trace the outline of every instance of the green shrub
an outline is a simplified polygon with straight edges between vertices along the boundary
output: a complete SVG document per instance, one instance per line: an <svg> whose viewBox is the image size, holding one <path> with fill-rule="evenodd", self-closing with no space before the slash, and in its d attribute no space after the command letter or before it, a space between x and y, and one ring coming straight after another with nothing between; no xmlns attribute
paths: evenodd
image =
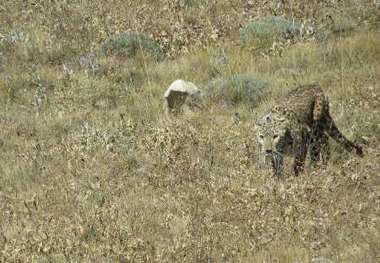
<svg viewBox="0 0 380 263"><path fill-rule="evenodd" d="M292 21L282 17L274 16L266 16L253 21L240 30L240 39L243 46L254 44L265 43L271 42L276 39L286 37L290 35L296 35L300 33L301 25L299 22Z"/></svg>
<svg viewBox="0 0 380 263"><path fill-rule="evenodd" d="M160 60L162 57L162 51L158 43L147 35L130 32L127 32L122 34L112 37L104 42L101 47L100 51L102 55L113 55L131 58L136 56L139 51L150 54L155 60Z"/></svg>
<svg viewBox="0 0 380 263"><path fill-rule="evenodd" d="M0 46L7 44L14 44L19 42L24 43L28 42L29 40L29 35L26 33L22 31L13 30L15 31L11 31L5 34L0 33Z"/></svg>
<svg viewBox="0 0 380 263"><path fill-rule="evenodd" d="M207 86L205 93L205 97L209 100L216 103L221 103L229 105L235 105L241 103L245 103L253 105L257 103L260 98L268 87L269 83L265 81L258 79L253 76L249 75L242 75L236 74L226 78L220 78L212 80Z"/></svg>
<svg viewBox="0 0 380 263"><path fill-rule="evenodd" d="M27 51L31 47L31 43L29 34L22 31L14 30L4 33L4 34L0 32L0 57L16 57L18 61L21 58L26 57Z"/></svg>

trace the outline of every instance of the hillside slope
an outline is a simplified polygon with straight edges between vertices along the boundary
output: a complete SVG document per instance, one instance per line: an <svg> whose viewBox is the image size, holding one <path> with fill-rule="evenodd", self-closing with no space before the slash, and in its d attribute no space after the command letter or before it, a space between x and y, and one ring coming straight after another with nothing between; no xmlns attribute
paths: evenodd
<svg viewBox="0 0 380 263"><path fill-rule="evenodd" d="M0 261L51 262L79 261L162 262L377 262L380 256L380 47L379 14L370 1L308 1L308 5L281 6L267 3L277 1L139 1L114 1L105 4L100 1L67 1L45 5L40 1L6 1L1 4L0 53L0 184ZM344 151L332 141L332 160L327 166L316 169L307 167L305 173L295 179L289 171L279 180L272 178L268 169L259 166L253 125L256 116L262 113L284 94L297 85L318 81L330 99L332 116L344 134L364 145L365 157L360 159ZM232 76L254 76L268 84L268 93L255 104L207 101L207 109L182 116L169 125L162 116L163 93L173 80L181 78L194 82L204 91L213 80ZM312 22L321 30L328 29L333 33L325 39L312 38L279 42L259 49L239 46L239 29L255 17L268 14ZM98 51L105 40L120 32L131 31L145 33L160 44L164 57L157 61L144 52L137 52L133 57L99 55ZM241 114L241 123L237 126L231 118L236 111ZM324 20L327 10L335 22Z"/></svg>

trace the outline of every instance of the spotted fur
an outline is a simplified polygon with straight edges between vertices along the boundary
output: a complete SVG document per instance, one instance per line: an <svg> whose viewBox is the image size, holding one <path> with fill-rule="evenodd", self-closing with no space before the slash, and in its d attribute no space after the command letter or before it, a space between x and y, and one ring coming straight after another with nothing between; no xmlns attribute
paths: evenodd
<svg viewBox="0 0 380 263"><path fill-rule="evenodd" d="M283 154L294 155L293 171L297 176L303 169L307 153L309 150L312 163L315 164L320 161L322 155L324 155L324 161L327 162L329 156L328 135L344 147L349 152L355 150L357 155L363 156L362 147L349 140L340 132L332 118L329 111L329 102L319 85L313 84L298 87L286 95L279 104L275 105L271 110L258 119L255 129L257 137L261 150L261 155L265 161L270 161L275 175L281 175L283 167Z"/></svg>

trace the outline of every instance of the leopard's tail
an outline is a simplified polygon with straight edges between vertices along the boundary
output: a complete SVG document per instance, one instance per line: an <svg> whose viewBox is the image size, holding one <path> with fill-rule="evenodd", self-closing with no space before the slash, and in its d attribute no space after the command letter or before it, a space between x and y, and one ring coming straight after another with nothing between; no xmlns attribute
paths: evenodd
<svg viewBox="0 0 380 263"><path fill-rule="evenodd" d="M331 114L326 114L324 117L324 129L327 133L330 136L336 141L342 145L348 152L353 152L351 151L355 150L357 155L361 157L363 157L364 156L362 148L360 145L356 144L345 137L337 127L334 121L330 115Z"/></svg>
<svg viewBox="0 0 380 263"><path fill-rule="evenodd" d="M314 93L315 98L313 108L313 118L314 122L317 122L322 119L326 112L329 112L329 104L328 100L320 86L316 84L317 85L313 85Z"/></svg>
<svg viewBox="0 0 380 263"><path fill-rule="evenodd" d="M347 139L340 131L337 127L329 112L329 104L328 99L323 92L319 85L314 85L315 95L314 107L313 112L313 118L314 124L318 126L321 125L323 126L322 129L323 130L336 141L342 145L347 151L351 152L355 149L357 155L363 158L363 152L362 147Z"/></svg>

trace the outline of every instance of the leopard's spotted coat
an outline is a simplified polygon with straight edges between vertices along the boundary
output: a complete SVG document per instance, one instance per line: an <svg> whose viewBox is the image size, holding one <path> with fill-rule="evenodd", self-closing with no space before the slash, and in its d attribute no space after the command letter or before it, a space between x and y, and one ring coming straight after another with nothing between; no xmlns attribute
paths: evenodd
<svg viewBox="0 0 380 263"><path fill-rule="evenodd" d="M310 150L310 157L312 162L315 163L319 161L322 149L326 149L327 156L329 155L327 134L344 147L349 153L354 149L359 156L363 156L363 152L361 146L349 140L340 132L330 114L328 98L325 95L319 85L312 84L298 87L290 92L276 105L256 122L255 129L262 156L266 159L271 161L273 169L275 175L281 175L283 167L283 154L294 154L294 162L293 167L295 175L298 175L303 169L308 150Z"/></svg>

